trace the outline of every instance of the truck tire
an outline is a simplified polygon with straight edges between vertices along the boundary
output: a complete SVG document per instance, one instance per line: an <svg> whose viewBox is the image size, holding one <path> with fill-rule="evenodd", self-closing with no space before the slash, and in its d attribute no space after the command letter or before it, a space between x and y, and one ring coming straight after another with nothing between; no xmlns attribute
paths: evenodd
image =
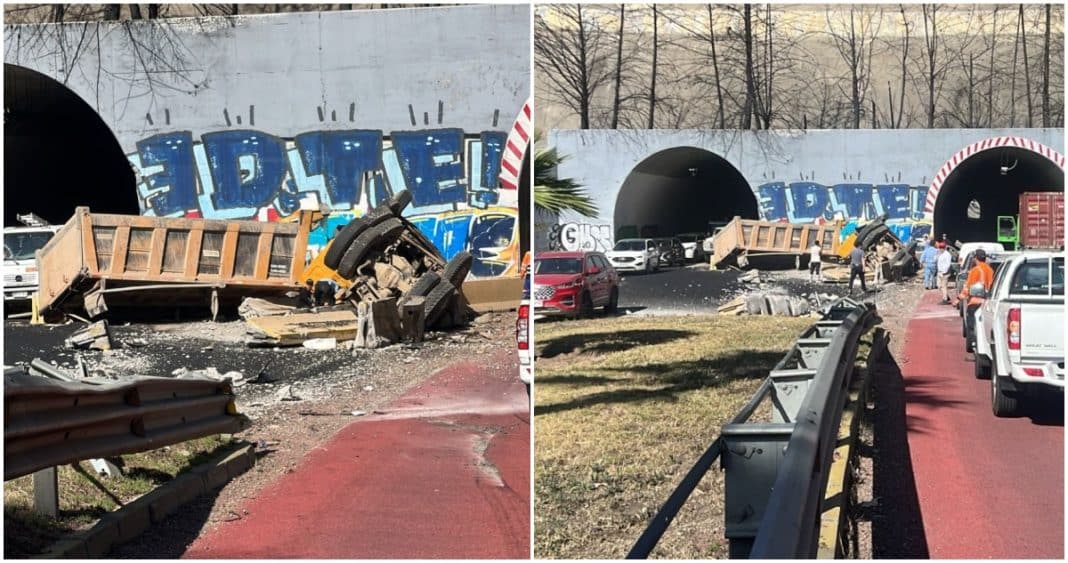
<svg viewBox="0 0 1068 563"><path fill-rule="evenodd" d="M336 270L349 247L358 236L367 229L393 217L392 213L386 208L381 207L370 211L365 215L350 221L334 238L324 257L324 264L329 268Z"/></svg>
<svg viewBox="0 0 1068 563"><path fill-rule="evenodd" d="M982 380L990 377L990 365L988 360L982 354L974 353L974 374L976 379Z"/></svg>
<svg viewBox="0 0 1068 563"><path fill-rule="evenodd" d="M442 277L450 282L455 287L460 289L469 272L473 263L473 257L468 251L463 251L454 256L446 265Z"/></svg>
<svg viewBox="0 0 1068 563"><path fill-rule="evenodd" d="M447 306L456 289L448 280L443 280L432 289L426 297L424 308L425 315L424 316L426 326L431 327L438 321L447 308Z"/></svg>
<svg viewBox="0 0 1068 563"><path fill-rule="evenodd" d="M1013 416L1017 413L1019 405L1017 397L1007 395L1001 388L1000 381L1002 377L993 372L991 377L992 397L992 410L994 415L998 417L1006 417Z"/></svg>
<svg viewBox="0 0 1068 563"><path fill-rule="evenodd" d="M413 284L406 296L412 296L427 297L431 290L440 283L441 279L439 275L433 272L427 272L418 278Z"/></svg>
<svg viewBox="0 0 1068 563"><path fill-rule="evenodd" d="M391 217L376 225L361 232L352 243L339 262L337 270L340 275L347 279L352 279L364 258L372 250L393 243L404 229L404 225L399 219Z"/></svg>
<svg viewBox="0 0 1068 563"><path fill-rule="evenodd" d="M402 216L403 210L412 202L412 194L407 190L403 190L393 195L389 200L386 205L393 214L398 217Z"/></svg>

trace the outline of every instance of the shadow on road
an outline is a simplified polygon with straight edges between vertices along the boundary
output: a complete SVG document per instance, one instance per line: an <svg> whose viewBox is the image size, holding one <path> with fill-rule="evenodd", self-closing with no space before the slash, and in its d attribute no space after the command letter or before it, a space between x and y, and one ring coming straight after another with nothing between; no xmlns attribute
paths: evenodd
<svg viewBox="0 0 1068 563"><path fill-rule="evenodd" d="M905 403L919 404L942 408L955 408L966 403L959 400L947 398L942 388L935 382L928 380L917 380L913 379L906 383L902 382L903 386ZM914 415L907 415L906 428L910 431L921 433L927 433L928 422L927 418ZM894 368L897 372L900 379L900 370L895 360L891 359Z"/></svg>
<svg viewBox="0 0 1068 563"><path fill-rule="evenodd" d="M906 388L900 368L894 358L888 354L886 362L873 366L872 390L874 409L872 466L873 470L873 494L878 503L868 516L872 524L873 558L894 558L925 559L930 557L917 493L908 441L908 429L918 421L906 420L906 402L922 402L952 406L955 401L942 401L936 395L936 390L928 390L912 385Z"/></svg>
<svg viewBox="0 0 1068 563"><path fill-rule="evenodd" d="M629 387L593 393L564 402L534 406L535 416L584 408L602 404L619 404L653 400L676 402L679 394L698 389L723 386L734 380L742 379L765 378L770 370L783 356L783 352L750 352L746 351L708 360L703 360L647 364L623 368L612 368L612 371L636 374L632 379L607 378L596 376L543 376L538 379L537 385L570 382L557 380L574 378L578 381L589 379L596 383L605 383L633 381L646 387ZM649 389L648 385L663 385Z"/></svg>
<svg viewBox="0 0 1068 563"><path fill-rule="evenodd" d="M639 346L660 344L697 335L693 331L675 330L650 329L648 330L627 330L611 332L589 333L561 336L547 340L538 356L546 359L579 351L584 354L599 354L624 351Z"/></svg>

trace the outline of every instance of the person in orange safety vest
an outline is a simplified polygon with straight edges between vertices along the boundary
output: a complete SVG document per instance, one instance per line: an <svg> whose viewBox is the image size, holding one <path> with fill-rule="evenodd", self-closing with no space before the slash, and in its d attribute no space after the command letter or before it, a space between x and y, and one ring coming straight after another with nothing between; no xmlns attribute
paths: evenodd
<svg viewBox="0 0 1068 563"><path fill-rule="evenodd" d="M975 339L975 312L982 304L985 298L968 295L969 288L981 282L988 293L991 288L994 275L993 268L986 261L987 257L984 249L977 249L975 253L975 264L969 271L966 281L960 291L959 300L967 299L966 307L964 312L967 331L967 351L974 351Z"/></svg>

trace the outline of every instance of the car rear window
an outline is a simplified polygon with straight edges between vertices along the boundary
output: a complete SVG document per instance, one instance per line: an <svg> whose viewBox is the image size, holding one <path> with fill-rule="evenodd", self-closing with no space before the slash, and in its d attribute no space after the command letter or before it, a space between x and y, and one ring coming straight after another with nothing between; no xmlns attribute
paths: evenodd
<svg viewBox="0 0 1068 563"><path fill-rule="evenodd" d="M1023 263L1014 274L1010 290L1011 294L1026 295L1064 295L1064 259L1059 257L1051 260L1029 260ZM1052 263L1052 276L1050 269Z"/></svg>

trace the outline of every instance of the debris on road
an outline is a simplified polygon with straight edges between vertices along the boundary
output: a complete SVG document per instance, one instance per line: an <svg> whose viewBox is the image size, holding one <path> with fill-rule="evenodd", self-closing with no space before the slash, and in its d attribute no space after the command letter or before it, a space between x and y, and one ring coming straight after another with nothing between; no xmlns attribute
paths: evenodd
<svg viewBox="0 0 1068 563"><path fill-rule="evenodd" d="M112 349L113 343L109 324L105 319L88 325L76 332L66 340L65 345L70 348L99 350L104 351Z"/></svg>

